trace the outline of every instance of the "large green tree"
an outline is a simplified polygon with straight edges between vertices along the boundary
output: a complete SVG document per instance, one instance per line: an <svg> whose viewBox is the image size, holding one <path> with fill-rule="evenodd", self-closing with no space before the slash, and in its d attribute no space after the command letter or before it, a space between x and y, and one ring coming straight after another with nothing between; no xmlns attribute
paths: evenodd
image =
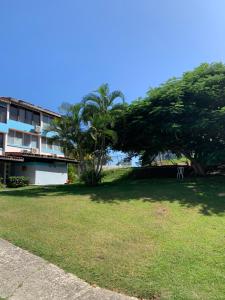
<svg viewBox="0 0 225 300"><path fill-rule="evenodd" d="M86 171L86 159L90 152L90 138L86 132L83 127L83 104L79 103L72 105L65 102L60 108L63 117L54 119L50 126L48 130L52 131L56 133L51 139L58 141L63 149L66 155L79 161L79 165L81 173Z"/></svg>
<svg viewBox="0 0 225 300"><path fill-rule="evenodd" d="M145 156L151 156L169 150L179 155L185 155L191 162L194 169L197 174L204 175L206 167L213 164L217 164L225 161L225 65L221 63L206 64L201 65L192 71L184 73L181 78L173 78L160 86L149 90L145 98L135 101L126 111L123 116L118 118L116 123L116 127L119 137L116 149L127 151L131 151L136 154L141 154Z"/></svg>
<svg viewBox="0 0 225 300"><path fill-rule="evenodd" d="M80 168L80 175L88 184L97 184L101 179L102 168L107 158L107 149L114 144L117 139L117 135L114 129L114 123L115 117L124 107L124 97L121 91L115 90L117 91L110 92L108 84L103 84L95 91L86 95L80 103L74 105L64 104L61 108L63 114L62 118L53 120L49 130L56 132L54 139L59 141L66 154L70 156L78 159Z"/></svg>
<svg viewBox="0 0 225 300"><path fill-rule="evenodd" d="M121 91L117 90L110 92L108 84L102 84L97 90L87 95L83 98L83 118L84 122L87 127L87 132L92 139L92 146L91 157L93 177L93 183L99 181L101 177L102 168L107 154L107 148L111 145L115 143L117 139L117 134L114 128L114 123L115 117L124 107L124 96Z"/></svg>

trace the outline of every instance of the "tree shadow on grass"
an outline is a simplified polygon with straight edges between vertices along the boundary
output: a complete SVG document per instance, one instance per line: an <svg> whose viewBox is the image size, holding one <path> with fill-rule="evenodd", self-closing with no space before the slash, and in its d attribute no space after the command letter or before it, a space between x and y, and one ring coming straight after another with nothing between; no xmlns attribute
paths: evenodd
<svg viewBox="0 0 225 300"><path fill-rule="evenodd" d="M225 178L221 176L208 177L204 178L189 178L182 181L178 181L172 178L168 179L163 178L157 179L146 179L138 180L127 178L124 176L110 183L104 183L95 187L87 187L79 184L73 185L54 186L32 187L14 190L0 191L0 197L5 196L12 197L11 200L16 201L18 198L27 200L32 199L43 199L43 202L48 197L54 197L74 196L74 198L81 196L87 196L93 201L97 203L114 204L118 205L122 202L136 200L146 202L176 202L183 206L188 208L199 207L199 212L204 215L221 214L225 213Z"/></svg>

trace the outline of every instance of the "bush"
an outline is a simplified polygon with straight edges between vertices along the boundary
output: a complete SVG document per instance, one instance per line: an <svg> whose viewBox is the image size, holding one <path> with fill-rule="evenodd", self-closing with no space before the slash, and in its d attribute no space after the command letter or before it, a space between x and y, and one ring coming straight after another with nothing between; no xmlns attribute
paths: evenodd
<svg viewBox="0 0 225 300"><path fill-rule="evenodd" d="M68 182L70 183L74 183L76 182L78 177L77 174L77 167L73 164L68 164Z"/></svg>
<svg viewBox="0 0 225 300"><path fill-rule="evenodd" d="M0 178L0 188L3 188L4 186L4 180L1 176Z"/></svg>
<svg viewBox="0 0 225 300"><path fill-rule="evenodd" d="M12 176L8 178L7 182L7 186L12 188L23 187L28 185L29 183L29 181L27 177L21 176Z"/></svg>
<svg viewBox="0 0 225 300"><path fill-rule="evenodd" d="M177 167L179 166L171 165L169 166L161 166L149 167L133 168L132 172L129 175L129 177L136 179L156 178L176 178L177 174ZM185 177L190 176L193 172L192 168L188 166L184 166L184 175Z"/></svg>
<svg viewBox="0 0 225 300"><path fill-rule="evenodd" d="M99 185L97 184L101 183L102 177L103 179L103 174L101 173L97 176L95 172L93 171L95 170L88 170L90 171L83 172L80 177L80 180L86 184L87 185L92 185L90 186Z"/></svg>

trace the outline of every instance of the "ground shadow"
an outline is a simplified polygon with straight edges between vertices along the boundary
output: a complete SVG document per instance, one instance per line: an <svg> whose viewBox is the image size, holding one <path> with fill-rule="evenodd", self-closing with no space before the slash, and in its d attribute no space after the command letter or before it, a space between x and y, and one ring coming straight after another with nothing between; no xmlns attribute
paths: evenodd
<svg viewBox="0 0 225 300"><path fill-rule="evenodd" d="M118 205L122 202L136 200L147 202L161 202L165 201L172 202L178 202L181 206L188 207L194 207L199 206L199 212L205 215L222 214L225 212L225 177L221 176L211 176L204 178L188 178L182 181L178 181L174 178L142 179L127 178L127 175L119 178L113 182L105 183L95 187L87 187L81 184L56 186L32 187L14 190L1 191L0 196L12 196L12 200L16 201L18 197L26 199L38 199L47 196L58 196L71 195L75 196L89 195L90 198L97 203L113 204Z"/></svg>

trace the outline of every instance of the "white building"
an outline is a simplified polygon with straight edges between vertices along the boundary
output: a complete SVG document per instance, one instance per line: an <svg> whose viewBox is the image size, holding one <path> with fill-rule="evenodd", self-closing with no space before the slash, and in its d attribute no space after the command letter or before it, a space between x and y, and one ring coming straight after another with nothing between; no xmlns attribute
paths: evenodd
<svg viewBox="0 0 225 300"><path fill-rule="evenodd" d="M59 114L50 111L21 100L17 100L9 97L0 97L0 176L6 180L8 176L25 176L29 178L30 184L42 185L51 184L63 184L67 182L67 165L69 162L73 163L77 163L76 161L65 157L65 156L59 144L52 141L51 137L55 135L55 133L46 130L53 118L61 118Z"/></svg>

